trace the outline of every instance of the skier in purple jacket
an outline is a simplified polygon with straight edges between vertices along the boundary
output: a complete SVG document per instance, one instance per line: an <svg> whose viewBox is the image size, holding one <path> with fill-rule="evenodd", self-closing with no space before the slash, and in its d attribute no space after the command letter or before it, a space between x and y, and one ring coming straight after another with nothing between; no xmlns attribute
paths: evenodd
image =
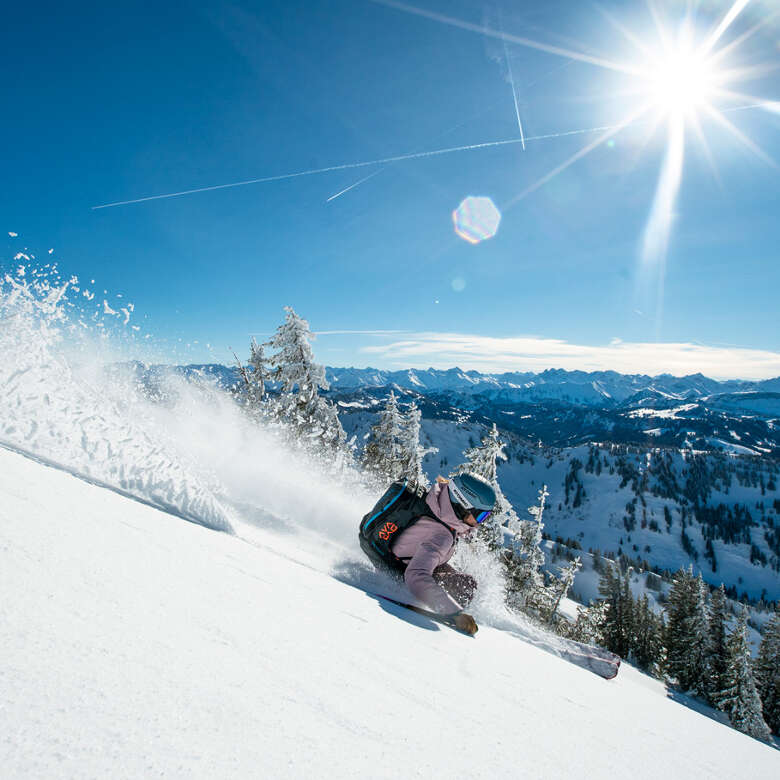
<svg viewBox="0 0 780 780"><path fill-rule="evenodd" d="M495 493L488 484L469 474L462 474L449 481L440 475L426 497L426 503L434 517L421 516L415 523L402 532L393 545L392 552L407 565L404 574L405 583L413 595L444 616L452 617L454 625L460 630L473 635L478 629L473 617L462 611L472 598L478 584L471 576L457 571L447 563L454 553L457 538L467 533L490 516L496 500Z"/></svg>

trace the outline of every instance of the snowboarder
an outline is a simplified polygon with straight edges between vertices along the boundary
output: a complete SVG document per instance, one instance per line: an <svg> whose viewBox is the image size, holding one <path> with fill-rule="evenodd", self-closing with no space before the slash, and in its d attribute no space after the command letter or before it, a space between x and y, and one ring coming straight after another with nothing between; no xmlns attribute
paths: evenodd
<svg viewBox="0 0 780 780"><path fill-rule="evenodd" d="M495 491L488 484L470 474L461 474L449 481L440 475L424 500L434 517L424 515L402 532L392 546L392 553L405 564L404 581L413 595L444 617L451 617L455 628L472 635L479 629L473 617L462 610L472 599L478 583L470 576L457 571L447 563L453 554L458 537L466 534L489 517L496 501Z"/></svg>

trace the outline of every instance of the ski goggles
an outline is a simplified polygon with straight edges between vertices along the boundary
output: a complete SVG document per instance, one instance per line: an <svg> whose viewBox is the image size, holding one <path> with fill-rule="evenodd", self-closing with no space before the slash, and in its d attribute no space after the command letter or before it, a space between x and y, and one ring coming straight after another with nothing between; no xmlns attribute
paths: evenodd
<svg viewBox="0 0 780 780"><path fill-rule="evenodd" d="M451 496L461 508L464 513L471 513L478 524L483 522L491 516L492 510L484 511L475 509L469 506L469 502L463 494L453 482L449 482L448 486Z"/></svg>

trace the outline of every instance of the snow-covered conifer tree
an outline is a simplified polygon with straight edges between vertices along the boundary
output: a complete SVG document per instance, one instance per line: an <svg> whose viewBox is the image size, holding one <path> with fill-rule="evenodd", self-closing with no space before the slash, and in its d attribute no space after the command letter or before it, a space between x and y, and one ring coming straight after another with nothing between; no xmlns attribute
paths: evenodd
<svg viewBox="0 0 780 780"><path fill-rule="evenodd" d="M401 439L401 474L421 486L428 488L429 482L423 470L422 465L423 458L427 455L437 452L437 448L425 448L420 444L421 412L413 400L404 418L403 431Z"/></svg>
<svg viewBox="0 0 780 780"><path fill-rule="evenodd" d="M507 586L507 603L514 608L532 607L542 614L548 614L551 603L545 585L544 573L542 568L545 560L542 548L543 517L546 499L549 495L545 485L539 492L539 504L527 509L534 519L530 521L510 520L509 529L512 533L512 540L509 548L501 552L502 561L505 565Z"/></svg>
<svg viewBox="0 0 780 780"><path fill-rule="evenodd" d="M249 386L248 393L250 401L253 405L259 406L263 401L266 395L266 389L265 385L269 377L269 373L263 345L257 343L253 336L250 346L250 357L248 363L252 370L249 376Z"/></svg>
<svg viewBox="0 0 780 780"><path fill-rule="evenodd" d="M708 589L702 578L700 572L693 583L695 602L692 618L691 634L694 639L694 645L691 652L693 664L698 671L695 677L695 691L706 698L707 690L707 651L709 640L709 615L707 605Z"/></svg>
<svg viewBox="0 0 780 780"><path fill-rule="evenodd" d="M601 629L603 638L604 647L627 659L634 646L633 636L634 632L634 604L629 585L631 571L630 567L623 578L617 565L611 562L607 562L599 582L599 593L603 598L606 605L604 622Z"/></svg>
<svg viewBox="0 0 780 780"><path fill-rule="evenodd" d="M275 417L290 426L300 441L306 441L326 451L345 451L346 436L333 404L318 395L318 388L329 389L324 368L315 363L310 343L314 338L307 321L298 316L291 307L285 307L286 315L285 321L266 345L278 351L268 360L271 367L270 378L280 384L280 395L276 405Z"/></svg>
<svg viewBox="0 0 780 780"><path fill-rule="evenodd" d="M507 459L504 449L504 445L500 440L496 424L494 423L491 430L482 438L480 445L468 449L464 452L465 462L453 470L452 476L464 473L472 473L487 481L495 490L497 498L497 511L502 511L505 506L511 506L501 491L497 476L497 461Z"/></svg>
<svg viewBox="0 0 780 780"><path fill-rule="evenodd" d="M552 623L555 619L556 613L562 599L565 598L570 588L574 581L576 574L582 566L581 558L578 555L575 559L565 566L559 568L559 576L549 586L552 602L548 622Z"/></svg>
<svg viewBox="0 0 780 780"><path fill-rule="evenodd" d="M502 526L517 523L518 519L513 507L501 490L497 477L497 460L507 460L504 450L504 445L500 440L496 424L494 423L491 430L482 438L480 445L467 449L464 453L465 461L452 471L451 476L466 473L476 474L490 484L496 495L496 502L494 513L484 525L480 535L487 540L488 547L495 550L503 546L503 537Z"/></svg>
<svg viewBox="0 0 780 780"><path fill-rule="evenodd" d="M729 636L727 642L728 662L724 688L717 697L719 708L727 713L732 724L735 728L757 739L769 741L772 736L762 714L762 707L751 669L750 656L747 640L747 608L743 607L735 628Z"/></svg>
<svg viewBox="0 0 780 780"><path fill-rule="evenodd" d="M765 626L763 638L755 665L755 674L758 692L761 699L764 718L767 724L775 734L780 734L780 603L778 605L773 616Z"/></svg>
<svg viewBox="0 0 780 780"><path fill-rule="evenodd" d="M670 676L675 678L682 689L706 695L706 651L709 631L704 592L705 587L700 577L693 577L692 566L686 571L681 569L676 576L669 594L668 617L665 640L667 652L666 670Z"/></svg>
<svg viewBox="0 0 780 780"><path fill-rule="evenodd" d="M258 344L253 337L250 346L250 357L246 368L235 354L238 370L242 380L240 388L236 388L244 408L251 417L257 420L265 416L268 411L265 384L269 376L264 353L263 346Z"/></svg>
<svg viewBox="0 0 780 780"><path fill-rule="evenodd" d="M380 412L378 422L371 429L368 441L364 450L362 465L380 483L390 482L403 474L404 463L402 457L402 449L404 441L404 422L394 392L391 390L384 409Z"/></svg>
<svg viewBox="0 0 780 780"><path fill-rule="evenodd" d="M655 673L662 658L663 651L662 630L662 622L652 609L647 594L643 594L635 603L633 641L632 654L638 666L650 672Z"/></svg>
<svg viewBox="0 0 780 780"><path fill-rule="evenodd" d="M587 644L593 644L604 645L604 639L602 631L606 618L607 604L604 600L590 603L587 607L581 606L577 609L577 618L573 626L566 621L561 621L558 625L558 630L568 637Z"/></svg>
<svg viewBox="0 0 780 780"><path fill-rule="evenodd" d="M707 698L714 706L718 705L717 697L725 686L725 676L727 668L727 605L724 584L713 592L710 602L709 615L709 633L706 651L706 692Z"/></svg>

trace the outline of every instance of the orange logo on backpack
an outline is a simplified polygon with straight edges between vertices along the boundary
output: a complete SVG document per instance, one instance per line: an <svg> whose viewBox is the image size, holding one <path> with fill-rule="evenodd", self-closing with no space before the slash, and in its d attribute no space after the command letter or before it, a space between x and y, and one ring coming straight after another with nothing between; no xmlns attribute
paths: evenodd
<svg viewBox="0 0 780 780"><path fill-rule="evenodd" d="M393 523L388 521L384 525L378 533L379 537L384 540L389 540L390 536L398 530L398 526Z"/></svg>

